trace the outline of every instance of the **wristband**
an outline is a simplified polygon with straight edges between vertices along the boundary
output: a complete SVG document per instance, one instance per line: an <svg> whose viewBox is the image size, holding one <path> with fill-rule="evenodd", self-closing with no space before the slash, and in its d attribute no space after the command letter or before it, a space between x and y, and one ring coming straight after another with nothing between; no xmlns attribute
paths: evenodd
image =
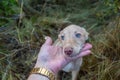
<svg viewBox="0 0 120 80"><path fill-rule="evenodd" d="M39 74L47 77L51 80L55 80L55 75L50 71L45 68L40 68L42 67L38 68L33 68L31 72L29 73L32 74Z"/></svg>

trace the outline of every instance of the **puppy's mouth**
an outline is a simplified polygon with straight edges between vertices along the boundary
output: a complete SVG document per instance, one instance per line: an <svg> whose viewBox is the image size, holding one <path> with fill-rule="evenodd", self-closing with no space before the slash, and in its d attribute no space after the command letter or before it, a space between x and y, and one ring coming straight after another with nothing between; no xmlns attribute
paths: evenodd
<svg viewBox="0 0 120 80"><path fill-rule="evenodd" d="M64 53L69 56L71 57L79 55L81 52L83 47L85 46L82 46L82 48L81 47L77 53L73 48L65 49L64 48Z"/></svg>
<svg viewBox="0 0 120 80"><path fill-rule="evenodd" d="M73 48L69 47L65 48L64 49L64 53L69 56L72 54L73 54Z"/></svg>
<svg viewBox="0 0 120 80"><path fill-rule="evenodd" d="M80 49L78 53L77 53L71 50L65 51L64 49L64 53L68 56L72 57L78 55L81 51Z"/></svg>

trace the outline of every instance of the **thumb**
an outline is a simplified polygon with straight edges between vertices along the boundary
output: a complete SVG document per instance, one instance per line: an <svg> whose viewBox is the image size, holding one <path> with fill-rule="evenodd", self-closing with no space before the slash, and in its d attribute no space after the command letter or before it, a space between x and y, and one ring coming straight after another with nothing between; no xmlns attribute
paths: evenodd
<svg viewBox="0 0 120 80"><path fill-rule="evenodd" d="M52 40L51 37L47 36L46 35L45 40L46 40L44 44L45 45L51 45L52 44Z"/></svg>

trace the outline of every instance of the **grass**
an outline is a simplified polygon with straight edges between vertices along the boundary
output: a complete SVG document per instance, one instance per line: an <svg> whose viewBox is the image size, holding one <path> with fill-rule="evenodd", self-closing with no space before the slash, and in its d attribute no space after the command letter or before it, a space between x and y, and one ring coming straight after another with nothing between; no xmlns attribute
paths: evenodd
<svg viewBox="0 0 120 80"><path fill-rule="evenodd" d="M83 71L87 71L85 72L89 75L81 76L83 77L82 80L86 79L88 76L88 80L119 80L120 74L120 68L119 70L120 64L119 65L120 61L120 53L119 55L120 49L120 32L119 34L120 30L119 31L120 27L120 19L116 19L118 20L115 22L111 22L111 25L107 26L102 32L94 36L90 42L93 44L92 55L87 57L86 59L85 57L85 62L83 67Z"/></svg>
<svg viewBox="0 0 120 80"><path fill-rule="evenodd" d="M41 14L39 16L33 15L28 14L23 11L23 5L19 6L21 7L12 8L12 13L10 14L15 13L13 9L17 9L16 13L20 13L18 19L13 19L7 15L8 18L2 19L0 17L0 20L2 20L0 30L0 79L3 80L25 80L28 76L30 71L33 67L35 63L39 49L42 44L44 41L44 36L49 35L47 36L51 36L54 41L57 37L57 35L61 29L70 24L76 24L82 26L86 28L90 34L89 42L93 45L92 53L91 55L84 58L84 62L82 66L78 76L78 80L119 80L120 76L120 53L119 55L120 49L120 17L118 16L112 16L115 14L113 13L108 14L110 11L107 6L98 1L93 3L92 4L89 0L81 1L83 0L77 1L69 0L68 3L62 4L59 2L53 4L48 7L47 5L43 5L42 8ZM70 79L70 75L64 75L67 77L62 80L68 80ZM101 8L101 6L103 7L105 8ZM35 6L37 5L32 5ZM83 6L86 5L85 7Z"/></svg>

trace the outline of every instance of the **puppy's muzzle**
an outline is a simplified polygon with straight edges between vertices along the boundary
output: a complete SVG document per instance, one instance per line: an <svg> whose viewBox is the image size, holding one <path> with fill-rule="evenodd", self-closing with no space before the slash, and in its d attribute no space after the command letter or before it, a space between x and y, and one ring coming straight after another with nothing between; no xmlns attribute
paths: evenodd
<svg viewBox="0 0 120 80"><path fill-rule="evenodd" d="M64 52L65 54L70 56L73 52L73 48L71 47L66 47L64 50Z"/></svg>

